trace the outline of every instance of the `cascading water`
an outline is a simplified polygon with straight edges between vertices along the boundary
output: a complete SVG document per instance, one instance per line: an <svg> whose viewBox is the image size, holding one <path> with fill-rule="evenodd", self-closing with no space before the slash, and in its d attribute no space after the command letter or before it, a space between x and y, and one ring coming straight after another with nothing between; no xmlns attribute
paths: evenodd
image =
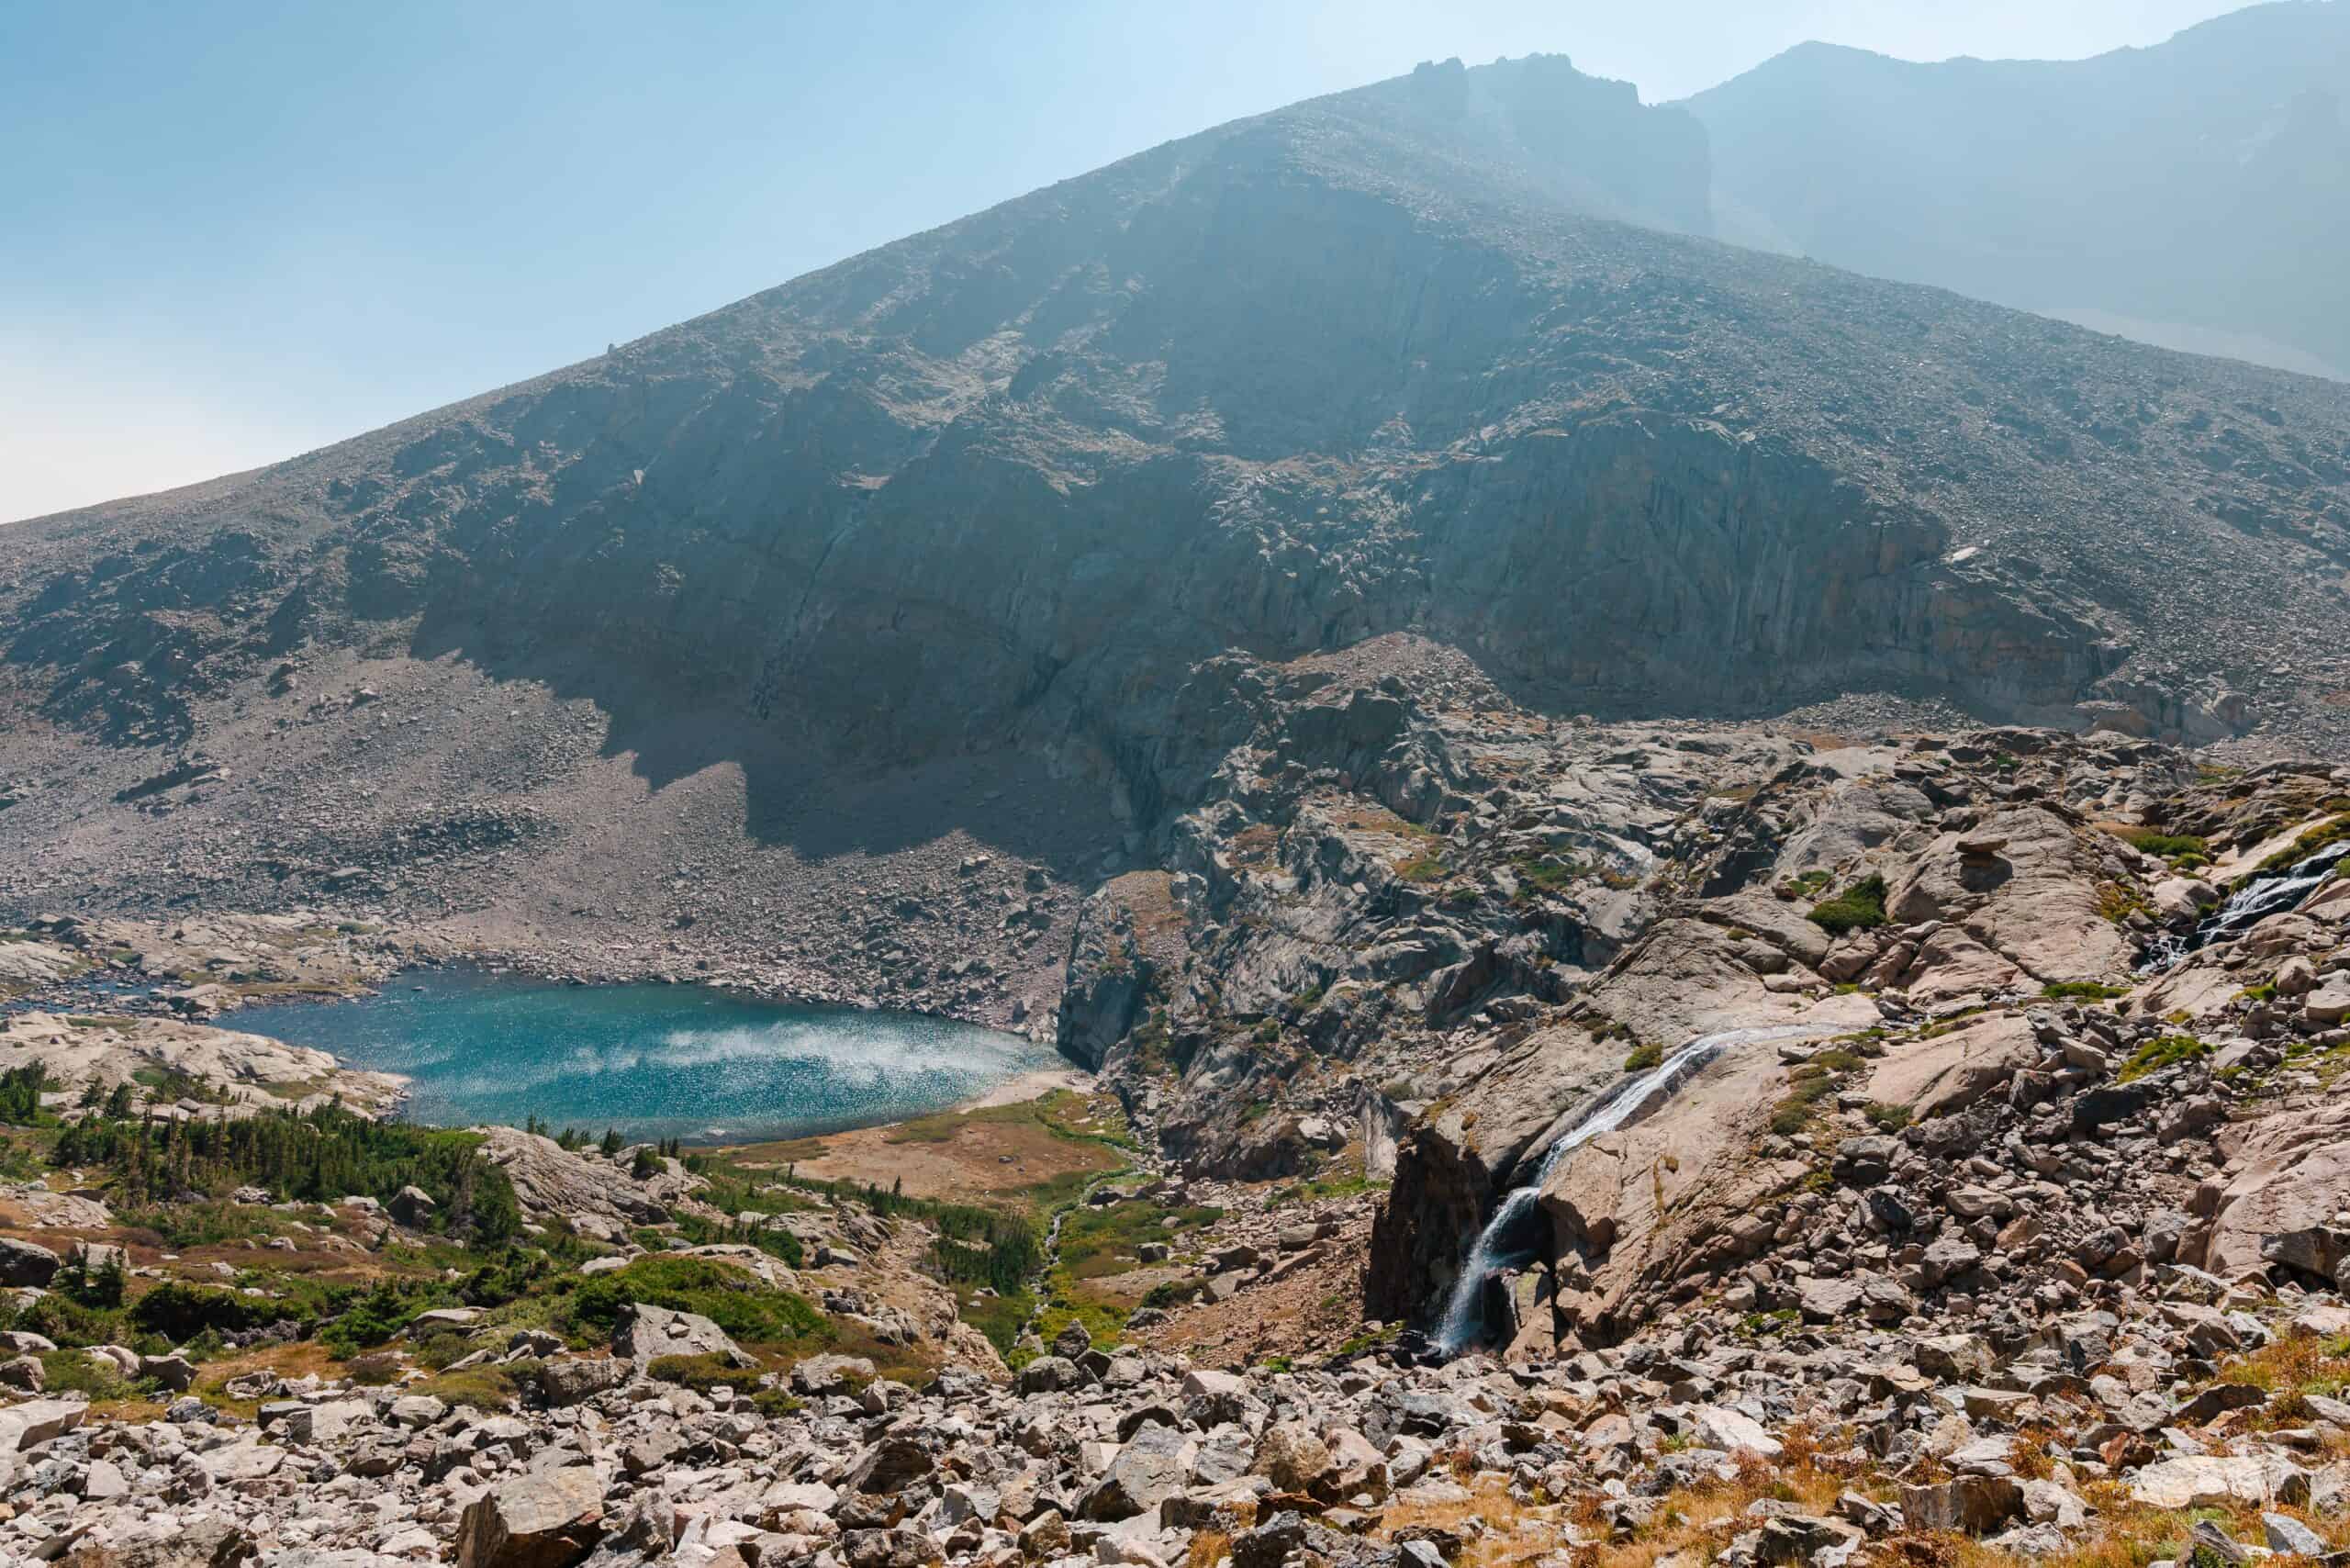
<svg viewBox="0 0 2350 1568"><path fill-rule="evenodd" d="M1612 1087L1587 1104L1580 1117L1551 1143L1531 1181L1508 1191L1466 1257L1437 1331L1435 1345L1447 1357L1460 1353L1482 1328L1481 1303L1485 1282L1495 1274L1531 1257L1534 1249L1516 1243L1516 1234L1537 1203L1541 1190L1569 1151L1598 1137L1619 1128L1665 1103L1685 1082L1731 1047L1751 1043L1824 1036L1840 1031L1821 1025L1792 1025L1735 1029L1697 1036L1654 1069Z"/></svg>
<svg viewBox="0 0 2350 1568"><path fill-rule="evenodd" d="M2248 883L2184 935L2168 935L2157 942L2139 967L2140 975L2163 973L2175 967L2189 954L2214 942L2231 939L2267 916L2294 909L2328 879L2334 868L2350 851L2350 840L2327 846L2298 862L2280 874Z"/></svg>

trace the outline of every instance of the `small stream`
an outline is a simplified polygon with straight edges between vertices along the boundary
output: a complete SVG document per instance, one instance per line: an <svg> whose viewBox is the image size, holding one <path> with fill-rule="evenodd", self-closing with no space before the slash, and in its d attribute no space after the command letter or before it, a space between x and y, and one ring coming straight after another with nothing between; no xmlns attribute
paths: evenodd
<svg viewBox="0 0 2350 1568"><path fill-rule="evenodd" d="M1819 1036L1841 1032L1840 1028L1816 1025L1786 1025L1728 1030L1696 1036L1654 1069L1609 1087L1592 1101L1544 1154L1533 1180L1508 1192L1470 1249L1435 1334L1436 1348L1446 1357L1457 1355L1483 1332L1483 1295L1485 1282L1502 1271L1528 1261L1539 1250L1522 1237L1542 1189L1568 1153L1590 1140L1632 1123L1667 1103L1681 1087L1733 1046Z"/></svg>
<svg viewBox="0 0 2350 1568"><path fill-rule="evenodd" d="M2137 969L2142 977L2167 972L2192 953L2215 942L2232 939L2267 916L2295 909L2325 880L2345 856L2350 856L2350 840L2322 847L2282 872L2247 884L2185 934L2169 933L2157 939Z"/></svg>

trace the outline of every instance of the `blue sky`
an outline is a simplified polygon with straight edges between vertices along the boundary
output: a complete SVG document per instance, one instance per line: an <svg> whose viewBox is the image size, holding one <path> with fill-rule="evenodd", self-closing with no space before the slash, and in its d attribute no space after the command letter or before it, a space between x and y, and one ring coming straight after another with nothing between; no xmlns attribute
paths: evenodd
<svg viewBox="0 0 2350 1568"><path fill-rule="evenodd" d="M1810 37L1926 60L1964 53L2068 58L2159 39L2233 6L2225 0L1201 0L1189 6L874 3L819 6L729 0L684 5L402 0L391 5L9 0L0 3L0 521L162 487L271 461L574 360L865 249L1219 121L1400 73L1423 59L1568 52L1584 71L1636 81L1651 102L1695 92Z"/></svg>

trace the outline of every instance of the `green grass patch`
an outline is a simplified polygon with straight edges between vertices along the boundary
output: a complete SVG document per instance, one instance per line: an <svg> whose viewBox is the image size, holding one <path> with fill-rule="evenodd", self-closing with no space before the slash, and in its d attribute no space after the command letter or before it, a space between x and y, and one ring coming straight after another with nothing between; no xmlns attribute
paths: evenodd
<svg viewBox="0 0 2350 1568"><path fill-rule="evenodd" d="M1174 1243L1182 1234L1212 1223L1223 1214L1220 1209L1206 1206L1170 1210L1150 1202L1129 1200L1110 1205L1072 1209L1063 1219L1056 1260L1045 1277L1043 1299L1034 1316L1036 1332L1047 1344L1071 1321L1083 1325L1095 1346L1116 1343L1136 1304L1123 1300L1103 1283L1139 1266L1130 1253L1145 1242Z"/></svg>
<svg viewBox="0 0 2350 1568"><path fill-rule="evenodd" d="M2127 1083L2178 1063L2200 1059L2210 1055L2213 1047L2208 1043L2194 1036L2181 1034L2158 1036L2141 1047L2127 1058L2117 1075L2117 1082Z"/></svg>
<svg viewBox="0 0 2350 1568"><path fill-rule="evenodd" d="M1269 1201L1274 1206L1348 1198L1368 1193L1387 1191L1390 1182L1367 1176L1358 1159L1328 1168L1276 1190Z"/></svg>
<svg viewBox="0 0 2350 1568"><path fill-rule="evenodd" d="M80 1349L70 1348L43 1352L39 1357L43 1368L44 1397L52 1398L70 1394L80 1394L94 1403L136 1399L151 1391L125 1377L114 1361Z"/></svg>
<svg viewBox="0 0 2350 1568"><path fill-rule="evenodd" d="M1396 863L1393 868L1397 878L1409 882L1423 884L1439 881L1448 874L1449 868L1442 856L1435 853L1423 853Z"/></svg>
<svg viewBox="0 0 2350 1568"><path fill-rule="evenodd" d="M1662 1059L1662 1049L1660 1044L1647 1043L1636 1047L1624 1059L1621 1070L1627 1073L1639 1072L1657 1067Z"/></svg>
<svg viewBox="0 0 2350 1568"><path fill-rule="evenodd" d="M2350 815L2343 815L2305 829L2293 843L2267 856L2250 872L2236 881L2238 887L2258 876L2284 871L2320 850L2350 838Z"/></svg>
<svg viewBox="0 0 2350 1568"><path fill-rule="evenodd" d="M1836 1086L1832 1077L1823 1074L1796 1081L1788 1092L1774 1106L1768 1124L1772 1132L1783 1137L1792 1137L1806 1130L1815 1115L1818 1103L1833 1093Z"/></svg>
<svg viewBox="0 0 2350 1568"><path fill-rule="evenodd" d="M2184 857L2191 857L2208 862L2210 852L2208 842L2199 835L2168 834L2151 828L2140 828L2122 834L2123 840L2142 852L2175 862Z"/></svg>
<svg viewBox="0 0 2350 1568"><path fill-rule="evenodd" d="M705 1395L717 1386L727 1386L744 1394L757 1391L764 1374L755 1367L737 1367L721 1354L660 1356L648 1364L647 1374L655 1380L685 1387Z"/></svg>
<svg viewBox="0 0 2350 1568"><path fill-rule="evenodd" d="M1919 1040L1936 1038L1953 1032L1975 1019L1998 1010L1988 1004L1977 1004L1956 1010L1919 1032Z"/></svg>
<svg viewBox="0 0 2350 1568"><path fill-rule="evenodd" d="M1863 1058L1852 1050L1830 1047L1787 1070L1788 1092L1774 1105L1767 1124L1772 1133L1787 1137L1807 1131L1818 1116L1820 1103L1837 1093L1849 1073L1863 1065Z"/></svg>
<svg viewBox="0 0 2350 1568"><path fill-rule="evenodd" d="M2117 882L2108 881L2099 884L2096 890L2096 909L2100 917L2115 924L2125 924L2135 915L2153 916L2154 908L2141 891Z"/></svg>
<svg viewBox="0 0 2350 1568"><path fill-rule="evenodd" d="M1163 1282L1152 1287L1144 1296L1141 1304L1143 1307L1162 1310L1173 1309L1205 1298L1208 1290L1205 1282L1194 1278Z"/></svg>
<svg viewBox="0 0 2350 1568"><path fill-rule="evenodd" d="M1025 1290L958 1297L961 1319L985 1336L1002 1356L1012 1356L1022 1330L1037 1308L1034 1293Z"/></svg>
<svg viewBox="0 0 2350 1568"><path fill-rule="evenodd" d="M485 1364L442 1372L409 1387L407 1393L438 1398L450 1405L485 1410L506 1411L517 1407L523 1388L516 1370L501 1364Z"/></svg>
<svg viewBox="0 0 2350 1568"><path fill-rule="evenodd" d="M1142 1245L1158 1243L1174 1246L1186 1232L1201 1228L1222 1217L1223 1210L1209 1205L1170 1210L1148 1201L1128 1200L1107 1205L1081 1207L1069 1213L1062 1222L1055 1275L1072 1281L1108 1278L1140 1266L1134 1254Z"/></svg>
<svg viewBox="0 0 2350 1568"><path fill-rule="evenodd" d="M2043 999L2100 1002L2113 1000L2129 994L2130 988L2092 981L2065 981L2044 984L2040 994Z"/></svg>
<svg viewBox="0 0 2350 1568"><path fill-rule="evenodd" d="M1518 900L1525 902L1537 894L1553 894L1564 892L1586 874L1586 868L1575 862L1554 856L1529 853L1515 857L1510 864L1519 886Z"/></svg>
<svg viewBox="0 0 2350 1568"><path fill-rule="evenodd" d="M1114 1100L1096 1101L1067 1090L1055 1090L1035 1099L959 1112L947 1112L913 1119L892 1127L886 1137L890 1144L951 1142L966 1126L980 1123L1005 1125L1033 1124L1067 1141L1094 1144L1129 1153L1136 1148L1133 1135Z"/></svg>
<svg viewBox="0 0 2350 1568"><path fill-rule="evenodd" d="M1874 873L1845 889L1834 898L1817 903L1807 917L1832 935L1881 926L1888 920L1884 904L1887 888L1882 876Z"/></svg>
<svg viewBox="0 0 2350 1568"><path fill-rule="evenodd" d="M625 1268L580 1281L558 1317L576 1344L608 1339L627 1304L639 1303L700 1314L744 1345L791 1346L825 1338L828 1322L815 1307L794 1293L766 1289L745 1271L712 1259L677 1255L650 1255L633 1260Z"/></svg>

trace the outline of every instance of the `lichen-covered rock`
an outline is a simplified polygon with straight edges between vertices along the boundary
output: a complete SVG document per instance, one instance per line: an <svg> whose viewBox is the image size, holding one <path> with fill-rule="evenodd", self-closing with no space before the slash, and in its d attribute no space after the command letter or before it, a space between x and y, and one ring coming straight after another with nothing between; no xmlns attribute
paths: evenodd
<svg viewBox="0 0 2350 1568"><path fill-rule="evenodd" d="M715 1356L738 1368L753 1365L752 1360L713 1320L700 1315L644 1303L634 1303L626 1307L616 1324L611 1343L614 1355L630 1361L641 1368L660 1358Z"/></svg>
<svg viewBox="0 0 2350 1568"><path fill-rule="evenodd" d="M466 1507L457 1532L458 1568L566 1568L588 1556L604 1532L603 1487L595 1469L576 1464L544 1474L518 1477L493 1487Z"/></svg>

